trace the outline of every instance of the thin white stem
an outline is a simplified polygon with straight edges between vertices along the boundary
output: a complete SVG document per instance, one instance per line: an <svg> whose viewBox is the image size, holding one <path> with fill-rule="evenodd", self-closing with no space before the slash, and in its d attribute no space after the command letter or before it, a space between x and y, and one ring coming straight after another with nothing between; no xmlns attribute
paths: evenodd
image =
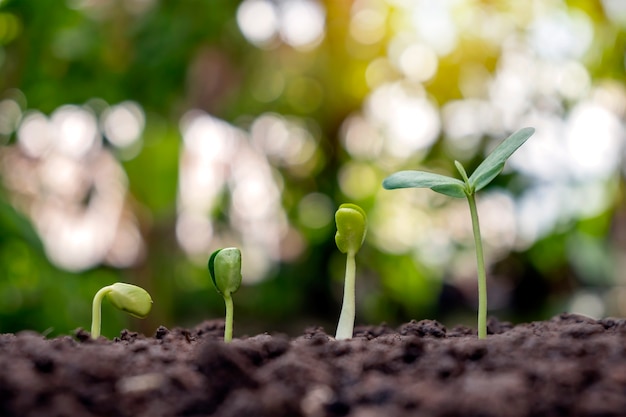
<svg viewBox="0 0 626 417"><path fill-rule="evenodd" d="M355 319L355 276L356 270L355 253L348 252L347 257L345 277L342 308L335 338L339 340L352 338Z"/></svg>
<svg viewBox="0 0 626 417"><path fill-rule="evenodd" d="M99 290L94 297L92 305L92 314L91 337L96 340L100 335L101 331L101 306L104 296L113 290L113 286L106 286Z"/></svg>
<svg viewBox="0 0 626 417"><path fill-rule="evenodd" d="M233 327L234 309L233 304L232 297L230 293L224 293L224 296L226 311L225 323L224 342L229 343L232 339Z"/></svg>
<svg viewBox="0 0 626 417"><path fill-rule="evenodd" d="M470 208L475 244L475 248L477 260L478 280L478 335L479 339L486 338L487 332L486 328L487 306L487 295L486 272L485 265L482 242L479 225L479 220L476 206L475 195L472 193L467 195Z"/></svg>

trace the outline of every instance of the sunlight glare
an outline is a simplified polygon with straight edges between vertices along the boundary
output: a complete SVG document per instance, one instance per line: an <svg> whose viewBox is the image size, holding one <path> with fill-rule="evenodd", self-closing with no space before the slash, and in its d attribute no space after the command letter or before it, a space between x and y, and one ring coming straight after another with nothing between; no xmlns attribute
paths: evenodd
<svg viewBox="0 0 626 417"><path fill-rule="evenodd" d="M382 40L386 33L386 9L382 3L376 5L376 8L373 4L360 6L359 2L355 2L349 25L349 33L356 41L366 45L372 45Z"/></svg>
<svg viewBox="0 0 626 417"><path fill-rule="evenodd" d="M288 44L297 49L308 50L318 45L323 39L325 32L325 11L322 5L318 1L312 0L289 0L280 4L280 30L281 38Z"/></svg>
<svg viewBox="0 0 626 417"><path fill-rule="evenodd" d="M529 36L529 44L538 52L541 57L549 59L562 60L570 58L575 59L581 59L590 46L593 38L593 26L588 15L581 11L567 13L562 11L556 11L545 15L537 17L534 23L530 25Z"/></svg>
<svg viewBox="0 0 626 417"><path fill-rule="evenodd" d="M358 159L374 160L380 156L384 143L384 139L380 131L370 123L367 119L360 115L354 115L347 118L342 125L341 134L342 144L347 151L353 158Z"/></svg>
<svg viewBox="0 0 626 417"><path fill-rule="evenodd" d="M100 138L96 118L91 112L81 107L70 105L65 105L55 110L50 117L50 121L54 138L54 145L56 150L63 154L76 159L81 159L97 145Z"/></svg>
<svg viewBox="0 0 626 417"><path fill-rule="evenodd" d="M438 60L437 56L432 49L427 46L419 44L413 44L404 49L399 58L399 69L405 74L407 78L414 81L423 82L427 81L433 77L436 74L438 65Z"/></svg>
<svg viewBox="0 0 626 417"><path fill-rule="evenodd" d="M139 140L142 134L145 123L145 116L141 107L136 102L127 101L106 109L101 116L103 128L106 138L115 146L119 148L125 148L129 147Z"/></svg>
<svg viewBox="0 0 626 417"><path fill-rule="evenodd" d="M190 210L183 210L178 213L176 224L176 235L179 243L185 252L192 254L199 254L207 251L210 246L213 235L213 228L210 219L204 214Z"/></svg>
<svg viewBox="0 0 626 417"><path fill-rule="evenodd" d="M587 102L582 102L573 109L568 118L565 133L568 155L570 159L572 176L581 180L606 179L614 175L621 161L621 156L624 146L623 141L625 132L623 126L616 116L599 105Z"/></svg>
<svg viewBox="0 0 626 417"><path fill-rule="evenodd" d="M601 3L604 9L605 15L611 20L617 23L622 25L626 25L626 3L622 0L601 0Z"/></svg>
<svg viewBox="0 0 626 417"><path fill-rule="evenodd" d="M20 124L17 132L18 144L21 150L28 156L32 158L39 158L43 156L52 148L53 140L50 124L46 116L39 112L32 111L26 113Z"/></svg>
<svg viewBox="0 0 626 417"><path fill-rule="evenodd" d="M434 105L425 97L421 91L413 91L409 90L398 83L384 85L378 88L370 95L365 104L366 117L373 121L383 129L387 136L387 140L385 144L385 151L396 158L405 157L415 152L429 148L435 142L440 131L441 124L438 112Z"/></svg>
<svg viewBox="0 0 626 417"><path fill-rule="evenodd" d="M248 41L258 46L264 46L270 44L277 34L278 28L278 12L276 7L272 1L266 0L245 0L239 5L236 16L238 25L241 31Z"/></svg>
<svg viewBox="0 0 626 417"><path fill-rule="evenodd" d="M436 1L426 0L416 0L413 4L412 18L414 30L416 31L418 38L428 45L440 56L445 56L452 52L456 46L458 41L458 32L457 27L453 19L451 10L454 4L454 0L440 0Z"/></svg>
<svg viewBox="0 0 626 417"><path fill-rule="evenodd" d="M275 172L269 163L265 151L278 153L287 158L291 157L289 148L293 143L290 129L282 118L272 114L262 115L252 125L250 135L228 123L199 110L193 110L183 116L180 125L184 145L179 164L178 215L176 226L176 237L181 247L194 262L205 263L205 254L223 245L240 246L245 253L248 275L244 278L249 283L263 279L281 256L281 240L288 230L288 222L282 206L279 182ZM278 146L271 140L276 138L287 146ZM216 214L216 210L223 211L224 219Z"/></svg>

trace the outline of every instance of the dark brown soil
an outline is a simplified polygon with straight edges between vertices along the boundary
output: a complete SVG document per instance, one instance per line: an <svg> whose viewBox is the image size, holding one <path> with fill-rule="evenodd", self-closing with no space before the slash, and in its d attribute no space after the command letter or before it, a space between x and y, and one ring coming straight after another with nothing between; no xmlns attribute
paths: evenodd
<svg viewBox="0 0 626 417"><path fill-rule="evenodd" d="M0 335L0 416L73 416L130 416L134 417L185 416L306 416L310 417L339 416L369 417L384 416L626 416L626 320L606 319L598 321L575 315L564 314L547 321L514 326L491 319L488 339L478 340L473 330L462 327L447 329L435 321L410 322L394 330L385 326L357 328L353 340L335 341L320 329L310 329L302 336L291 340L282 336L261 335L235 340L230 344L222 343L223 322L206 322L192 330L159 328L154 337L145 337L124 330L117 339L91 341L85 331L78 331L75 338L68 336L49 340L33 332Z"/></svg>

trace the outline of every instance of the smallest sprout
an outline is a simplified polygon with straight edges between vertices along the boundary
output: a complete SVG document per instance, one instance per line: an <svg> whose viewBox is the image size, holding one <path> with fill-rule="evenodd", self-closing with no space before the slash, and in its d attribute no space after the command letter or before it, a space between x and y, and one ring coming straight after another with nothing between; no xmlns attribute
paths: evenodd
<svg viewBox="0 0 626 417"><path fill-rule="evenodd" d="M355 281L356 269L355 258L356 254L360 249L364 241L367 230L367 218L363 209L356 205L347 203L340 206L335 215L337 230L335 237L336 245L341 252L347 254L347 258L344 287L343 303L335 338L339 340L352 338L355 319Z"/></svg>
<svg viewBox="0 0 626 417"><path fill-rule="evenodd" d="M150 311L152 306L152 299L148 292L142 288L137 286L125 283L114 283L114 284L104 287L97 292L93 300L92 311L92 315L91 338L96 339L100 336L101 328L101 309L102 299L106 296L115 307L137 318L146 318Z"/></svg>
<svg viewBox="0 0 626 417"><path fill-rule="evenodd" d="M234 312L232 294L238 290L242 282L241 265L241 251L237 248L224 248L216 251L211 255L208 263L208 267L212 281L218 293L224 298L226 310L224 341L228 343L232 340L233 320Z"/></svg>

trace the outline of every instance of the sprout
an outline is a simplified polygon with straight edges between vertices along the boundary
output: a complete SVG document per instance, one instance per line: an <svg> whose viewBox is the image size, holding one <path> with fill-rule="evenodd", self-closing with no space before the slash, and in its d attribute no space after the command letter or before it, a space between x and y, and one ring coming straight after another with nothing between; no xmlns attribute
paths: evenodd
<svg viewBox="0 0 626 417"><path fill-rule="evenodd" d="M241 251L237 248L226 248L215 251L210 257L208 263L208 267L212 281L217 291L224 298L226 310L224 341L229 343L232 339L233 319L233 310L232 293L236 292L240 286L242 281L241 266Z"/></svg>
<svg viewBox="0 0 626 417"><path fill-rule="evenodd" d="M356 271L355 260L356 254L362 246L367 230L367 218L363 209L357 205L351 204L342 204L337 211L335 215L337 230L335 238L338 249L343 253L347 254L347 258L344 287L343 303L335 338L339 340L352 338L353 330L355 319L355 275Z"/></svg>
<svg viewBox="0 0 626 417"><path fill-rule="evenodd" d="M486 278L483 250L475 198L475 193L491 182L503 169L506 161L534 132L535 128L523 128L514 133L497 146L478 167L469 178L461 162L455 161L455 165L464 181L453 178L423 171L403 171L392 174L383 181L383 187L387 189L410 188L428 188L445 195L458 198L467 198L469 204L476 250L478 275L479 304L478 311L478 338L486 338L487 297Z"/></svg>
<svg viewBox="0 0 626 417"><path fill-rule="evenodd" d="M152 299L148 292L142 288L134 285L123 283L114 283L114 284L104 287L97 292L93 300L92 311L92 315L91 338L96 339L100 336L101 328L101 308L102 300L106 295L110 302L117 308L133 316L140 318L145 318L150 312L152 305Z"/></svg>

